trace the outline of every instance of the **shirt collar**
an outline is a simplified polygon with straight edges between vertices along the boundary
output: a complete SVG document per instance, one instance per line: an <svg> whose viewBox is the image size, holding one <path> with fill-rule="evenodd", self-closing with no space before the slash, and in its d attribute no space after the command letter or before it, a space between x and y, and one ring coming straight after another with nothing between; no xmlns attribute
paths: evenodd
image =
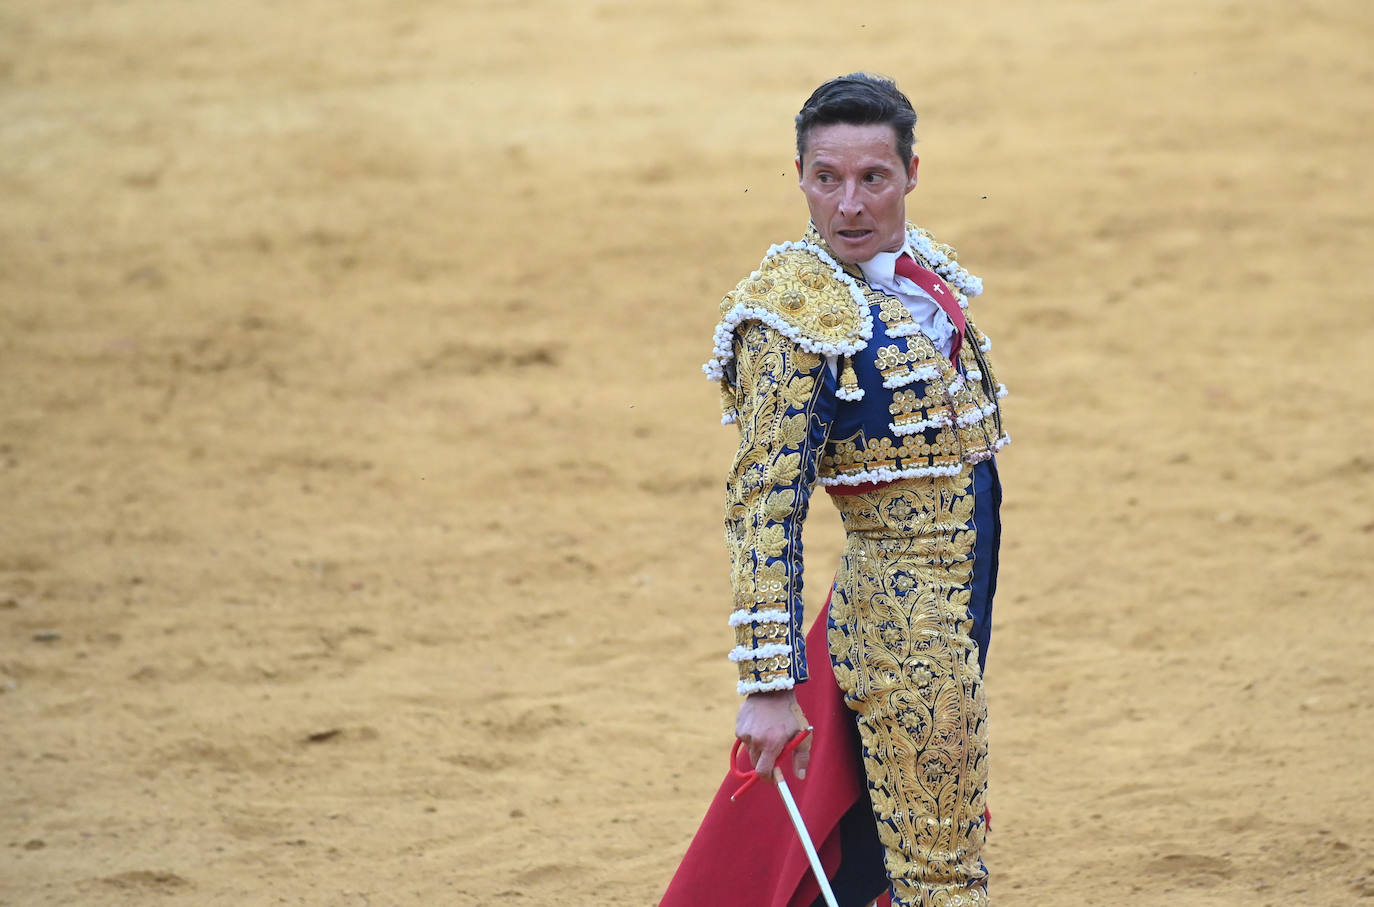
<svg viewBox="0 0 1374 907"><path fill-rule="evenodd" d="M909 253L909 246L905 243L900 250L879 253L870 259L857 264L870 284L885 287L895 287L895 265L898 258L905 253Z"/></svg>

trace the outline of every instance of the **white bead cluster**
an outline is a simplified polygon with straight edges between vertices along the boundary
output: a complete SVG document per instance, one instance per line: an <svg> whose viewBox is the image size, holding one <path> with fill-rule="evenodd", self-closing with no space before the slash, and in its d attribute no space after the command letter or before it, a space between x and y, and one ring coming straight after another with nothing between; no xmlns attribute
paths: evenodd
<svg viewBox="0 0 1374 907"><path fill-rule="evenodd" d="M729 626L733 628L748 623L790 623L790 616L787 611L778 609L759 611L753 611L745 609L740 609L731 613L729 620Z"/></svg>
<svg viewBox="0 0 1374 907"><path fill-rule="evenodd" d="M976 297L982 293L983 285L981 278L974 276L934 245L930 238L918 230L910 230L907 235L908 241L914 251L927 261L935 272L959 292L969 297ZM967 308L967 299L960 299L961 308Z"/></svg>
<svg viewBox="0 0 1374 907"><path fill-rule="evenodd" d="M966 458L967 462L975 464L992 458L994 454L1010 443L1010 438L1008 434L1003 434L1000 438L991 445L987 450L968 455Z"/></svg>
<svg viewBox="0 0 1374 907"><path fill-rule="evenodd" d="M764 692L787 689L792 689L796 684L791 677L782 677L771 681L766 682L758 681L739 681L737 685L737 691L741 696L756 692Z"/></svg>
<svg viewBox="0 0 1374 907"><path fill-rule="evenodd" d="M860 387L849 388L841 386L836 389L835 395L838 399L849 401L857 401L863 399L864 393L863 389Z"/></svg>
<svg viewBox="0 0 1374 907"><path fill-rule="evenodd" d="M737 646L731 650L728 656L729 660L736 663L744 661L750 661L784 655L790 655L792 651L792 645L780 643L771 643L753 648L742 646Z"/></svg>
<svg viewBox="0 0 1374 907"><path fill-rule="evenodd" d="M897 388L923 380L932 380L940 376L940 370L934 366L925 366L900 374L891 376L884 379L883 386L890 389Z"/></svg>
<svg viewBox="0 0 1374 907"><path fill-rule="evenodd" d="M951 423L951 418L948 412L942 412L931 418L923 421L903 423L889 423L889 427L893 434L899 436L904 436L918 433L930 428L948 427Z"/></svg>
<svg viewBox="0 0 1374 907"><path fill-rule="evenodd" d="M860 472L820 478L819 483L825 486L858 485L870 483L880 484L906 478L941 476L953 476L962 472L962 466L956 463L946 466L911 467L895 470L885 467Z"/></svg>
<svg viewBox="0 0 1374 907"><path fill-rule="evenodd" d="M990 402L984 407L961 414L956 420L958 425L965 426L973 424L982 420L997 411L997 405Z"/></svg>

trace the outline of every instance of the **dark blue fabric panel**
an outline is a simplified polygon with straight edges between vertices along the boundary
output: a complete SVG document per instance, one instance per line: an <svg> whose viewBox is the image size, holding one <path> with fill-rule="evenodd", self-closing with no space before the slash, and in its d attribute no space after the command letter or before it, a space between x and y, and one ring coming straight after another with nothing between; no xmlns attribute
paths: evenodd
<svg viewBox="0 0 1374 907"><path fill-rule="evenodd" d="M992 626L993 601L997 583L1001 528L1000 513L1002 490L994 458L975 465L973 473L975 499L974 512L974 524L976 536L973 577L969 609L973 622L971 637L977 643L980 670L985 670Z"/></svg>

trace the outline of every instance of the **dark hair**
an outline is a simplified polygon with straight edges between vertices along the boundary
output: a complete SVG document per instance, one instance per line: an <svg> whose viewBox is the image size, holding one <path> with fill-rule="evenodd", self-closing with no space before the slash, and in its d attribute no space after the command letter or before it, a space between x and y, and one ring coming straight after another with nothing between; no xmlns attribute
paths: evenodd
<svg viewBox="0 0 1374 907"><path fill-rule="evenodd" d="M858 125L885 124L892 126L896 137L897 153L904 164L909 164L913 153L914 131L917 115L910 101L891 79L863 72L858 72L832 79L817 87L795 118L797 151L799 157L804 156L808 134L813 127L840 123Z"/></svg>

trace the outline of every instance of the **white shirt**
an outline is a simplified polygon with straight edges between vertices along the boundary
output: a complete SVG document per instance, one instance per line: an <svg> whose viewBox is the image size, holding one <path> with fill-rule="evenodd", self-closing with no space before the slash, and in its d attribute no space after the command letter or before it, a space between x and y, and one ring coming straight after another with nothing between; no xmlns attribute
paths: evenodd
<svg viewBox="0 0 1374 907"><path fill-rule="evenodd" d="M901 250L879 253L872 258L858 264L870 286L896 298L905 305L920 330L942 354L948 357L951 352L955 329L948 316L934 298L912 281L895 273L895 264L901 254L912 254L909 246L905 244ZM828 356L827 361L832 375L837 374L837 357Z"/></svg>
<svg viewBox="0 0 1374 907"><path fill-rule="evenodd" d="M880 253L869 260L858 264L870 285L897 298L906 306L922 333L931 340L935 347L948 358L950 354L955 333L955 328L948 316L933 297L907 278L895 274L895 263L902 253L912 254L910 248L905 245L902 250Z"/></svg>

